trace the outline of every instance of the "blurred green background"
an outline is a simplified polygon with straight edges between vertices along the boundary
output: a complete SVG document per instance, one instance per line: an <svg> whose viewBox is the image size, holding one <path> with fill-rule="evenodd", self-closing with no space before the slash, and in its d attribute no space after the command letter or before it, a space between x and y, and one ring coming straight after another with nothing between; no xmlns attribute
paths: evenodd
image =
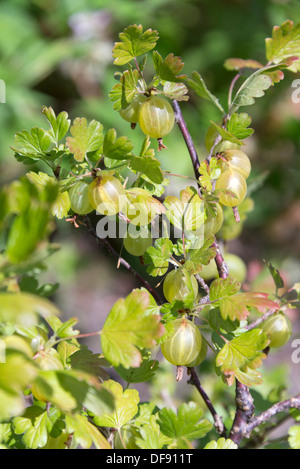
<svg viewBox="0 0 300 469"><path fill-rule="evenodd" d="M160 35L157 49L163 57L171 52L181 57L185 63L184 71L188 74L195 70L203 76L209 88L226 107L228 87L235 73L226 71L222 64L229 57L251 58L265 63L265 38L271 35L273 26L290 19L296 23L300 21L300 4L299 0L31 0L0 1L0 78L6 83L6 103L0 104L0 184L7 183L30 170L15 160L11 148L15 131L46 124L40 112L43 105L52 106L56 113L66 110L72 119L78 116L99 120L106 130L114 126L120 135L128 135L139 147L144 137L137 128L134 132L112 108L108 93L115 83L111 51L120 31L134 23L158 30ZM245 150L251 159L253 167L252 177L267 174L263 184L253 195L256 208L250 215L240 238L229 243L228 249L240 255L249 265L248 284L255 283L258 289L270 288L269 279L264 276L262 259L268 259L281 269L288 285L300 280L300 105L292 102L292 82L300 76L287 72L285 80L268 91L266 97L257 100L255 106L242 109L253 117L254 135L248 139ZM55 298L66 317L77 316L80 320L81 332L99 330L112 304L121 296L126 296L138 283L125 271L116 269L116 262L96 247L93 239L80 230L76 230L65 222L59 222L53 241L62 243L62 250L49 261L47 280L62 283ZM218 112L209 102L197 99L192 94L190 101L182 104L182 110L201 158L206 158L204 139L210 120L220 120ZM193 176L192 167L179 131L175 129L166 139L167 148L159 156L164 169ZM173 179L168 191L178 193L182 181ZM137 269L144 271L136 260L131 259ZM95 338L95 349L99 345Z"/></svg>

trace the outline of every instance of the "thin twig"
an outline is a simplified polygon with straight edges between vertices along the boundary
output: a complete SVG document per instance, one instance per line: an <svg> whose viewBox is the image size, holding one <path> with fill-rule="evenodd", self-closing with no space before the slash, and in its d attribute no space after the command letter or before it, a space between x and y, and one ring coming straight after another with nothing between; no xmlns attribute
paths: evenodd
<svg viewBox="0 0 300 469"><path fill-rule="evenodd" d="M269 317L274 314L276 313L276 311L270 310L269 310L257 319L250 324L245 327L245 329L247 329L249 331L257 327Z"/></svg>
<svg viewBox="0 0 300 469"><path fill-rule="evenodd" d="M84 216L84 223L90 234L97 240L98 244L102 244L106 248L110 254L118 260L118 264L123 266L134 275L149 292L154 297L158 304L163 304L163 302L155 289L145 280L143 276L136 271L125 259L120 256L118 252L117 252L106 238L102 238L98 237L97 233L92 224L88 216Z"/></svg>
<svg viewBox="0 0 300 469"><path fill-rule="evenodd" d="M215 409L208 396L202 387L202 386L195 370L194 367L188 368L188 370L191 377L189 383L195 385L196 388L203 399L214 420L214 423L216 430L221 436L226 437L226 429L222 420L222 419L217 413Z"/></svg>
<svg viewBox="0 0 300 469"><path fill-rule="evenodd" d="M293 408L300 410L300 394L299 394L286 400L275 404L267 410L263 412L259 415L255 417L246 425L242 429L242 437L249 437L254 429L255 428L268 421L275 415L281 412L283 412Z"/></svg>
<svg viewBox="0 0 300 469"><path fill-rule="evenodd" d="M200 165L198 155L191 136L187 128L187 126L178 103L176 100L173 100L173 107L175 114L175 119L177 123L185 141L190 155L194 171L197 181L200 176L199 169Z"/></svg>

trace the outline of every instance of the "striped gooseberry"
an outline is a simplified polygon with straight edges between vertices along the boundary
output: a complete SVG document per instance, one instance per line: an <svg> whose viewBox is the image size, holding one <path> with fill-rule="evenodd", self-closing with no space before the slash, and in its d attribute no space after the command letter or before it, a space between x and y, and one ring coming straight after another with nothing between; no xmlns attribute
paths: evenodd
<svg viewBox="0 0 300 469"><path fill-rule="evenodd" d="M161 97L157 96L151 96L141 105L139 113L139 120L138 120L140 127L144 134L157 139L161 138L167 135L172 129L174 125L175 121L175 117L173 109L170 103L165 99Z"/></svg>
<svg viewBox="0 0 300 469"><path fill-rule="evenodd" d="M217 202L216 207L216 215L215 217L211 216L207 216L209 217L205 220L204 227L204 235L206 236L210 234L215 234L221 229L223 222L223 210L221 206Z"/></svg>
<svg viewBox="0 0 300 469"><path fill-rule="evenodd" d="M200 350L196 358L188 364L185 366L190 367L194 367L200 365L205 359L207 355L207 345L206 341L202 338L202 345Z"/></svg>
<svg viewBox="0 0 300 469"><path fill-rule="evenodd" d="M216 182L215 190L222 190L219 194L219 200L223 205L228 206L237 206L243 201L246 196L247 190L247 186L246 181L242 174L239 172L228 169L223 172Z"/></svg>
<svg viewBox="0 0 300 469"><path fill-rule="evenodd" d="M291 336L292 332L292 325L291 321L288 316L281 312L271 315L267 320L263 322L261 327L264 332L268 335L270 341L269 346L271 348L279 348L285 345L289 340Z"/></svg>
<svg viewBox="0 0 300 469"><path fill-rule="evenodd" d="M89 186L88 194L92 207L96 210L101 214L106 215L116 215L126 204L126 195L125 190L120 182L117 178L110 174L104 174L95 178L93 182Z"/></svg>
<svg viewBox="0 0 300 469"><path fill-rule="evenodd" d="M246 179L249 177L251 170L251 164L250 160L247 155L243 151L236 149L229 149L221 152L221 156L225 158L223 165L223 169L224 171L229 168L236 172L240 172L242 176Z"/></svg>
<svg viewBox="0 0 300 469"><path fill-rule="evenodd" d="M140 232L138 232L135 234L127 232L126 236L124 239L124 246L127 252L135 256L141 256L144 254L148 247L152 246L152 240L151 235L149 231L146 227L143 227Z"/></svg>
<svg viewBox="0 0 300 469"><path fill-rule="evenodd" d="M146 96L142 94L137 94L131 103L125 108L119 111L121 117L128 122L133 123L137 123L138 121L139 113L141 105L142 104L147 100Z"/></svg>
<svg viewBox="0 0 300 469"><path fill-rule="evenodd" d="M194 276L189 274L184 268L179 269L175 269L168 273L164 281L163 286L163 292L166 299L171 304L174 300L183 301L189 297L189 296L193 296L194 300L196 300L198 293L198 285L197 281Z"/></svg>
<svg viewBox="0 0 300 469"><path fill-rule="evenodd" d="M174 329L171 336L166 341L161 344L161 351L166 360L172 364L178 366L186 366L191 363L197 358L202 346L202 337L198 327L191 321L184 317L185 318L176 319L173 323Z"/></svg>
<svg viewBox="0 0 300 469"><path fill-rule="evenodd" d="M80 215L84 215L89 213L94 210L91 204L88 193L89 189L89 183L84 181L80 181L75 184L70 188L69 193L71 208L76 214Z"/></svg>

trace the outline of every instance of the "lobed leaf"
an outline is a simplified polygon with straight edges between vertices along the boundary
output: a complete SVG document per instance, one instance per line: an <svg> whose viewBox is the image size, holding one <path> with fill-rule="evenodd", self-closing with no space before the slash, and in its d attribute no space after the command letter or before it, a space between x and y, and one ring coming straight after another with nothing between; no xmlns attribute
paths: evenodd
<svg viewBox="0 0 300 469"><path fill-rule="evenodd" d="M190 274L195 275L199 273L201 274L202 266L204 265L208 265L211 260L215 257L216 253L216 248L211 245L214 243L214 236L210 234L204 241L202 246L198 249L191 249L188 254L184 267Z"/></svg>
<svg viewBox="0 0 300 469"><path fill-rule="evenodd" d="M227 131L235 137L240 140L243 140L253 134L254 130L250 128L248 128L252 121L252 118L246 113L233 113L230 117L230 118L227 124Z"/></svg>
<svg viewBox="0 0 300 469"><path fill-rule="evenodd" d="M175 447L182 448L182 444L187 440L193 440L197 438L202 438L212 429L212 424L206 419L202 419L203 411L197 404L193 402L181 404L176 413L174 409L166 408L161 409L158 414L158 422L162 433L173 440ZM189 447L185 443L185 447Z"/></svg>
<svg viewBox="0 0 300 469"><path fill-rule="evenodd" d="M48 107L44 106L42 109L42 112L46 117L52 129L48 132L53 142L57 145L59 141L63 138L68 131L70 127L71 122L68 116L67 112L63 111L56 116L56 115L52 107Z"/></svg>
<svg viewBox="0 0 300 469"><path fill-rule="evenodd" d="M109 427L113 428L120 429L127 423L137 414L138 410L138 405L140 400L138 391L134 389L129 389L123 390L121 384L113 380L108 380L103 383L103 388L110 392L114 398L115 408L112 412L108 413L109 412L104 413L100 416L94 417L94 421L97 426L104 427Z"/></svg>
<svg viewBox="0 0 300 469"><path fill-rule="evenodd" d="M243 143L242 141L227 130L221 126L212 121L210 121L211 123L216 129L221 136L223 140L226 140L230 142L235 144L242 145Z"/></svg>
<svg viewBox="0 0 300 469"><path fill-rule="evenodd" d="M136 95L138 91L138 85L139 75L138 71L134 69L134 70L130 69L125 71L120 78L120 82L113 86L112 90L108 93L110 98L113 103L113 107L116 111L120 111L120 110L125 108L132 102Z"/></svg>
<svg viewBox="0 0 300 469"><path fill-rule="evenodd" d="M266 334L260 329L255 329L243 333L228 343L227 341L216 357L216 365L223 374L229 386L231 386L234 382L235 378L247 386L257 385L262 383L261 375L256 369L260 367L262 363L262 361L266 356L263 351L269 343L269 340Z"/></svg>
<svg viewBox="0 0 300 469"><path fill-rule="evenodd" d="M300 71L300 23L294 25L293 21L287 20L280 26L274 26L272 33L272 38L266 38L266 57L268 61L277 64L291 58L295 59L288 67L289 70L295 72Z"/></svg>
<svg viewBox="0 0 300 469"><path fill-rule="evenodd" d="M155 246L152 246L147 249L144 255L144 261L147 266L147 273L152 276L160 276L164 275L167 271L169 266L169 260L171 255L173 251L173 244L169 238L160 238L155 241Z"/></svg>
<svg viewBox="0 0 300 469"><path fill-rule="evenodd" d="M143 28L142 25L131 25L126 28L119 35L121 42L115 43L113 50L114 65L124 65L137 57L142 55L148 52L154 48L159 37L158 32L154 30L150 29L143 32Z"/></svg>
<svg viewBox="0 0 300 469"><path fill-rule="evenodd" d="M77 162L83 162L86 157L88 152L93 152L101 149L103 142L103 125L93 119L88 126L86 118L79 118L79 117L74 120L70 130L72 137L67 137L66 142L67 142L67 146Z"/></svg>
<svg viewBox="0 0 300 469"><path fill-rule="evenodd" d="M163 331L163 327L160 321L160 317L156 315L145 315L149 304L149 296L147 292L136 289L124 299L122 298L115 303L107 317L101 333L101 340L102 350L105 358L115 366L123 365L126 368L139 367L142 361L142 355L139 349L152 348L156 343L156 339L162 335Z"/></svg>
<svg viewBox="0 0 300 469"><path fill-rule="evenodd" d="M103 148L103 152L106 158L117 160L124 160L128 159L132 157L131 151L133 150L134 146L132 142L131 142L129 138L124 136L117 138L116 130L112 128L107 131L104 138Z"/></svg>
<svg viewBox="0 0 300 469"><path fill-rule="evenodd" d="M157 74L160 78L162 80L170 82L182 82L188 75L179 75L183 68L184 64L181 59L182 58L176 56L172 53L168 54L164 60L162 57L157 51L153 51L153 60L155 69Z"/></svg>
<svg viewBox="0 0 300 469"><path fill-rule="evenodd" d="M205 445L204 449L223 450L230 449L230 450L234 449L238 449L238 445L234 443L231 439L220 438L216 441L211 441Z"/></svg>
<svg viewBox="0 0 300 469"><path fill-rule="evenodd" d="M84 449L89 449L94 443L95 449L111 449L110 445L104 436L97 427L90 422L84 415L80 415L78 412L74 414L66 414L66 427L69 434L72 434L72 437L76 443L80 445Z"/></svg>

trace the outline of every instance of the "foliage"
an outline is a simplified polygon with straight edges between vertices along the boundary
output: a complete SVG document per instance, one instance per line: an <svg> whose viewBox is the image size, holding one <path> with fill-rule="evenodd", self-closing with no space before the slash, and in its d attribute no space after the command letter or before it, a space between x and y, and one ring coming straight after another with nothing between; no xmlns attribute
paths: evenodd
<svg viewBox="0 0 300 469"><path fill-rule="evenodd" d="M199 382L195 367L186 366L191 382L207 404L211 414L206 415L196 399L180 404L176 410L166 405L158 407L154 402L141 402L137 389L126 388L110 377L111 368L129 384L149 381L163 373L162 364L154 358L161 344L174 334L173 323L179 317L186 317L203 329L204 339L212 353L213 377L229 387L235 383L243 392L243 399L250 403L252 389L264 384L263 372L257 371L268 358L270 339L260 326L267 317L299 307L299 289L297 284L280 297L279 290L285 285L279 272L269 261L267 265L274 284L275 294L248 290L229 274L219 243L218 231L206 223L216 218L218 202L224 212L234 204L220 203L222 194L237 200L232 210L236 223L243 223L252 207L251 199L244 193L240 201L231 187L216 190L216 183L224 172L236 172L226 157L226 150L240 148L254 131L250 126L252 118L240 108L253 105L287 73L299 71L299 26L288 21L273 29L272 39L266 41L266 66L257 62L231 59L224 66L239 73L229 86L228 106L225 110L198 72L183 74L184 62L171 52L164 58L156 49L159 32L134 24L126 27L113 47L114 65L124 68L116 74L118 81L108 93L116 114L131 105L137 95L159 96L172 102L177 123L186 137L184 122L178 102L184 105L192 93L210 103L221 116L222 122L208 121L215 133L205 160L193 159L194 181L180 192L180 197L164 195L169 173L162 170L159 158L172 136L172 132L154 142L145 134L141 149L127 136L120 136L115 128L106 129L100 121L79 116L72 120L64 110L56 115L54 108L45 106L41 109L47 124L18 132L11 148L17 161L32 166L26 175L1 188L0 199L3 207L0 220L2 250L0 260L0 335L5 357L0 362L0 434L2 447L22 449L92 448L111 449L120 438L122 448L159 449L233 449L245 444L244 438L251 438L255 416L247 414L245 429L232 422L232 410L239 416L241 403L238 399L226 417L227 430ZM71 222L74 227L88 232L143 284L113 305L102 328L95 332L85 334L74 328L78 319L60 320L61 313L49 298L57 286L39 286L38 279L47 259L59 249L51 241L56 219ZM110 239L100 235L94 226L95 216L119 229L148 227L156 241L141 257L144 273L140 275L113 247ZM152 285L153 277L161 283L169 270L175 268L195 277L201 290L199 296L188 294L170 303L162 299L159 289ZM97 179L102 203L109 216L99 209L92 214L78 215L71 210L69 190L82 180L91 185ZM282 409L300 408L299 395L287 403L273 402L271 394L263 423ZM117 186L101 184L105 174L116 179L123 190L118 195L124 199L120 210L115 208L114 196ZM94 353L81 344L80 338L98 335L101 353ZM299 448L298 426L292 425L287 439L292 448ZM219 278L204 279L204 273L210 262L215 262ZM146 70L148 56L152 57L153 75ZM155 127L159 109L158 105L150 124ZM182 378L182 367L177 367L177 381ZM254 440L263 441L266 431L262 426L260 438ZM140 132L140 116L133 126ZM188 139L190 155L196 150ZM236 91L234 87L237 79L243 79ZM88 194L92 206L94 190ZM40 163L47 169L40 172Z"/></svg>

